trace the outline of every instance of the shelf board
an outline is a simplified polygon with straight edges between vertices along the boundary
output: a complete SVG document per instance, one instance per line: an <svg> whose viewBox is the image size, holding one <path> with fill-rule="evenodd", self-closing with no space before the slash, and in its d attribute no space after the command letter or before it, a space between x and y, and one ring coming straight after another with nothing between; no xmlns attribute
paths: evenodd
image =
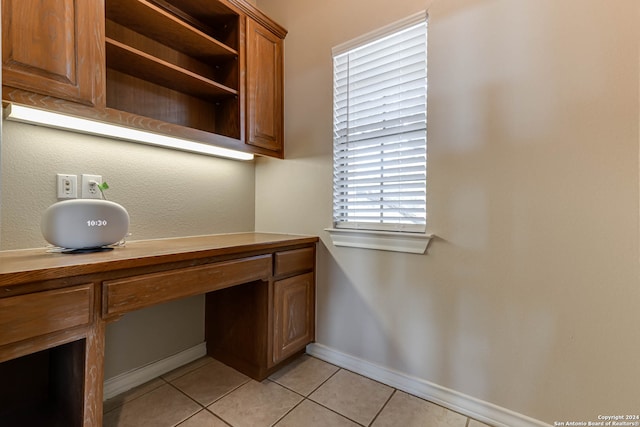
<svg viewBox="0 0 640 427"><path fill-rule="evenodd" d="M106 17L141 34L148 36L165 45L196 58L227 57L236 57L238 54L237 50L233 49L200 30L187 24L164 9L146 0L106 0Z"/></svg>
<svg viewBox="0 0 640 427"><path fill-rule="evenodd" d="M107 37L106 39L107 67L112 68L119 71L171 89L202 98L217 98L231 96L237 96L238 91L213 81L195 73L162 60Z"/></svg>

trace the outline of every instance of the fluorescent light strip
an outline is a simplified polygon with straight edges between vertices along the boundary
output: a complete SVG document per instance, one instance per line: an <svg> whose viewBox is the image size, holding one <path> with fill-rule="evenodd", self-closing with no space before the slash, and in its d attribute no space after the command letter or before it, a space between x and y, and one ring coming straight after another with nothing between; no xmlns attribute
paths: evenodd
<svg viewBox="0 0 640 427"><path fill-rule="evenodd" d="M169 148L185 151L239 160L251 160L255 157L252 154L188 140L172 137L91 120L13 104L9 104L5 109L5 117L10 120L61 129L74 131L87 134L102 136Z"/></svg>

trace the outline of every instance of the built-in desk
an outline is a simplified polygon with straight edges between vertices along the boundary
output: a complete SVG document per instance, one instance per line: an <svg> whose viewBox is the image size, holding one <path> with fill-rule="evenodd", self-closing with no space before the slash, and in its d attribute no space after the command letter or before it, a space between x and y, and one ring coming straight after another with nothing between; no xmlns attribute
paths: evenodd
<svg viewBox="0 0 640 427"><path fill-rule="evenodd" d="M77 255L47 253L43 248L0 252L0 407L0 425L95 426L102 426L103 367L105 323L117 320L127 312L193 295L206 294L205 333L208 354L256 379L261 380L299 353L314 339L315 299L315 248L318 238L312 237L262 233L229 234L128 242L126 246L107 252Z"/></svg>

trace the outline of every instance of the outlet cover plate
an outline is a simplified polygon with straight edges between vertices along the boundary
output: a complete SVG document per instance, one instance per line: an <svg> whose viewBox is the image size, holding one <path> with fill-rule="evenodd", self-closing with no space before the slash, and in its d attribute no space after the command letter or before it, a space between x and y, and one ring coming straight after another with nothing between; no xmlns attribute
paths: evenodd
<svg viewBox="0 0 640 427"><path fill-rule="evenodd" d="M102 199L102 195L100 190L96 185L92 185L91 182L94 181L101 185L102 181L102 176L100 175L82 174L82 186L81 197L84 199Z"/></svg>
<svg viewBox="0 0 640 427"><path fill-rule="evenodd" d="M78 191L77 180L77 175L69 174L65 174L57 173L57 199L72 199L77 198Z"/></svg>

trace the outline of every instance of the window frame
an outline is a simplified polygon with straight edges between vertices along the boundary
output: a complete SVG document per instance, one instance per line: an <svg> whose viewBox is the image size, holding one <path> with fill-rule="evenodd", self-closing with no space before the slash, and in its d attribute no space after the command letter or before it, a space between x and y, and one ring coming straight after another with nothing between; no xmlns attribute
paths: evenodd
<svg viewBox="0 0 640 427"><path fill-rule="evenodd" d="M418 225L383 221L378 223L339 221L335 205L336 189L333 190L333 203L332 212L333 227L325 229L330 235L335 246L343 246L415 253L424 253L433 235L426 233L426 226L427 213L426 204L426 176L425 174L424 185L424 209L423 214L424 222ZM406 18L356 38L333 48L332 53L334 74L336 70L336 57L403 31L418 24L424 24L427 32L428 20L428 15L426 11L422 11ZM426 174L426 126L425 122L424 148L425 152L424 173ZM336 177L336 154L334 149L333 172ZM336 107L334 103L334 122L336 117ZM335 79L334 81L334 97L335 95ZM425 46L425 61L426 59L426 44ZM426 81L425 83L425 98L426 96Z"/></svg>

